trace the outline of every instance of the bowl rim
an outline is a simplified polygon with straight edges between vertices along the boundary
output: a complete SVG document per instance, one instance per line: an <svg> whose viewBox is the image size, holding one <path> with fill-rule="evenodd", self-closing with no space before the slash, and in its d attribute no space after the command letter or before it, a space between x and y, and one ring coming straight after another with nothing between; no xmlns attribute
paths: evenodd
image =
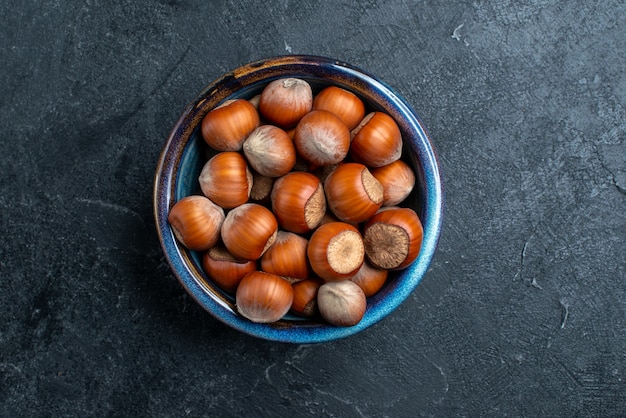
<svg viewBox="0 0 626 418"><path fill-rule="evenodd" d="M327 57L314 55L283 55L250 62L224 74L207 85L185 108L172 129L160 154L155 172L153 186L153 209L157 232L162 249L172 272L187 292L202 307L220 321L246 334L272 341L292 343L317 343L335 340L355 334L377 323L399 307L418 285L426 273L433 258L440 237L443 221L444 197L443 184L438 157L426 128L419 117L409 104L387 84L368 72L350 64ZM401 130L415 133L407 143L413 151L411 158L416 158L422 168L422 184L425 194L422 212L428 216L422 220L424 234L419 256L413 264L400 272L402 286L396 286L393 292L368 304L366 314L358 324L350 327L340 327L319 323L279 321L271 324L259 324L251 322L232 310L231 306L222 298L212 292L194 275L199 273L191 261L187 250L182 249L176 240L167 220L167 214L174 201L177 177L175 173L182 154L205 114L218 103L233 96L242 89L268 83L272 79L289 76L309 77L324 80L320 75L331 72L334 77L331 81L336 84L346 83L347 87L353 90L358 89L362 96L375 96L377 104L384 102L402 116Z"/></svg>

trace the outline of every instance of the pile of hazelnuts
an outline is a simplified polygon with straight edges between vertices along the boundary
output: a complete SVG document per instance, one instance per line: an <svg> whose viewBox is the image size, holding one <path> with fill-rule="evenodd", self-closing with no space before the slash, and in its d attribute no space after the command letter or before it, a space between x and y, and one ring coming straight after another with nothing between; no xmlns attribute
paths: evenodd
<svg viewBox="0 0 626 418"><path fill-rule="evenodd" d="M201 132L210 152L198 179L201 193L179 199L170 210L168 220L177 239L190 250L202 252L202 267L207 276L224 291L235 296L236 311L253 322L266 323L277 321L289 313L304 317L319 317L336 326L356 325L364 315L368 298L379 291L387 279L389 271L404 269L417 259L423 236L422 224L415 211L400 205L415 187L415 175L410 166L401 160L403 142L400 130L394 119L384 112L372 111L367 114L363 101L353 93L337 86L327 86L314 94L310 84L301 78L281 78L271 82L254 98L229 100L208 112L202 121Z"/></svg>

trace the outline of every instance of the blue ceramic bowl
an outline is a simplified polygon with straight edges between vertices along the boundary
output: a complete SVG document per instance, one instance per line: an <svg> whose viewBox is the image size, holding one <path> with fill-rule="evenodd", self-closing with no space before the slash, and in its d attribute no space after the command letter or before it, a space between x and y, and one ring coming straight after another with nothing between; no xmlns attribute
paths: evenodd
<svg viewBox="0 0 626 418"><path fill-rule="evenodd" d="M154 211L159 238L164 252L173 272L187 292L205 309L222 322L247 334L269 340L296 343L315 343L339 339L356 333L372 325L391 313L411 294L426 273L435 251L442 225L443 193L438 162L425 127L407 103L382 81L363 71L348 64L327 58L312 56L282 56L250 63L230 72L208 85L184 111L167 140L159 160L154 183ZM413 167L417 180L415 190L403 204L414 209L420 217L424 228L424 237L420 253L416 261L403 271L391 273L383 289L369 299L364 317L357 325L350 327L337 327L315 320L307 320L289 316L273 324L252 323L237 313L233 297L223 292L203 273L200 254L186 249L176 240L167 220L168 212L175 202L187 195L199 194L198 176L206 160L205 145L200 132L201 121L207 112L225 100L235 98L250 98L259 93L270 81L283 77L297 77L308 81L316 91L327 85L335 85L356 93L365 103L369 111L378 110L391 115L399 125L404 140L403 159Z"/></svg>

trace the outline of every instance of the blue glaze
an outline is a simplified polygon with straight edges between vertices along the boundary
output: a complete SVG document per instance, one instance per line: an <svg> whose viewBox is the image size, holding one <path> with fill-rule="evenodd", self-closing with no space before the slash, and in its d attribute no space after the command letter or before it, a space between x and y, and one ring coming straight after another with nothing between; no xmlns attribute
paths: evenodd
<svg viewBox="0 0 626 418"><path fill-rule="evenodd" d="M352 335L371 326L394 311L415 289L426 273L434 255L442 227L443 205L443 190L437 157L424 124L407 103L387 85L373 76L348 64L322 57L310 56L282 56L247 64L213 82L186 108L169 136L159 160L154 181L154 212L159 238L170 267L187 292L206 310L222 322L247 334L273 341L296 343L316 343L334 340ZM348 89L363 99L368 109L384 111L394 118L400 127L405 144L402 158L414 168L417 179L416 188L403 205L411 207L420 215L424 230L424 236L419 256L411 266L400 272L393 272L381 291L369 299L365 315L357 325L350 327L336 327L321 322L290 317L273 324L258 324L250 322L236 313L233 297L224 293L211 282L202 271L199 254L185 249L177 242L167 221L169 210L175 202L186 195L199 193L197 178L206 158L204 141L198 131L203 115L222 101L232 98L249 98L258 93L272 80L283 77L298 77L307 80L316 90L331 84Z"/></svg>

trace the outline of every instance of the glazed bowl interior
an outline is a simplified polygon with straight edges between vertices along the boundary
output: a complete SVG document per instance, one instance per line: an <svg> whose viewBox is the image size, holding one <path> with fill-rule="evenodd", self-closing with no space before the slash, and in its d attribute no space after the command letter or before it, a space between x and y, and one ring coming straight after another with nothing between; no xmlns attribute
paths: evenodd
<svg viewBox="0 0 626 418"><path fill-rule="evenodd" d="M408 104L388 86L373 76L348 64L322 57L308 56L283 56L250 63L226 74L206 87L194 101L186 108L169 136L158 163L154 185L154 211L159 238L170 267L187 292L205 309L218 319L232 327L250 335L269 340L296 343L313 343L333 340L354 334L374 324L395 310L411 293L423 278L433 257L441 229L443 205L443 194L438 162L426 129ZM285 77L298 77L310 83L314 93L326 86L333 85L350 90L363 100L368 111L382 111L393 117L400 128L404 142L402 159L412 167L416 174L416 187L402 205L414 209L422 220L424 236L419 256L412 265L401 271L391 272L385 286L375 295L369 298L365 315L357 325L349 327L336 327L319 320L311 320L289 315L276 323L260 324L251 322L237 313L233 296L221 290L202 271L200 253L188 250L177 241L167 221L168 212L175 202L188 195L201 194L198 182L198 176L210 152L200 133L201 120L206 113L225 100L237 98L249 99L260 92L270 81Z"/></svg>

